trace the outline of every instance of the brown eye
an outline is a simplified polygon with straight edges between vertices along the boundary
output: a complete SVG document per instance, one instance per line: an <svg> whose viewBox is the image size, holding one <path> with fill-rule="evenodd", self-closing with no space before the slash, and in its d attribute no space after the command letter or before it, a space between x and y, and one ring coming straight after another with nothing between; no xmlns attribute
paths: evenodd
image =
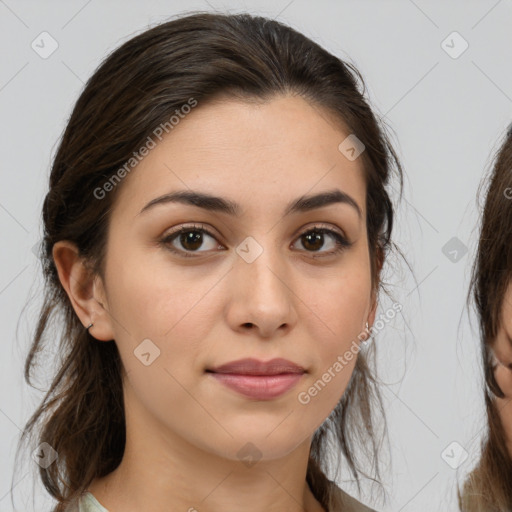
<svg viewBox="0 0 512 512"><path fill-rule="evenodd" d="M180 242L185 249L194 251L198 249L202 245L203 241L203 235L198 231L189 231L184 233L180 233L178 238Z"/></svg>
<svg viewBox="0 0 512 512"><path fill-rule="evenodd" d="M322 227L316 227L309 230L300 235L299 239L307 252L317 252L321 254L321 256L329 256L337 253L352 245L348 240L336 231ZM331 239L330 250L322 251L320 250L327 244L326 239Z"/></svg>
<svg viewBox="0 0 512 512"><path fill-rule="evenodd" d="M165 236L161 241L164 246L173 252L185 257L195 256L193 253L204 253L211 249L214 249L222 247L216 240L212 234L201 226L183 226L174 232ZM207 245L207 250L198 250L201 248Z"/></svg>
<svg viewBox="0 0 512 512"><path fill-rule="evenodd" d="M302 236L303 240L303 244L306 249L310 249L314 251L318 251L324 244L324 235L317 232L311 232Z"/></svg>

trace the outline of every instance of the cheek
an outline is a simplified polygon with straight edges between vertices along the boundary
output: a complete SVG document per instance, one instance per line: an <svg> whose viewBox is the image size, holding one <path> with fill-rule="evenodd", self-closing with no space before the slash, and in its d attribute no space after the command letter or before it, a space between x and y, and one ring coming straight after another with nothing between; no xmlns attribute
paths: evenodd
<svg viewBox="0 0 512 512"><path fill-rule="evenodd" d="M189 286L190 280L176 275L169 284L145 272L141 272L123 281L118 281L117 291L113 302L117 313L122 320L123 327L116 325L116 340L129 383L127 392L131 394L130 403L140 403L165 425L173 425L186 436L188 417L193 418L198 425L205 425L205 411L198 402L191 400L191 394L195 396L199 377L203 370L205 343L214 328L214 320L220 317L219 307L220 301L214 301L215 295L207 293L216 281L202 279L199 286ZM175 411L188 411L183 416L183 422L176 418Z"/></svg>
<svg viewBox="0 0 512 512"><path fill-rule="evenodd" d="M371 280L369 271L362 266L341 270L330 278L325 280L318 289L314 300L316 313L321 321L315 324L324 334L324 341L333 349L342 349L350 341L359 335L363 330L369 314L371 291Z"/></svg>
<svg viewBox="0 0 512 512"><path fill-rule="evenodd" d="M208 294L218 281L218 275L206 269L202 270L198 267L180 267L170 262L165 253L156 249L153 256L141 253L138 257L136 251L118 266L114 264L115 256L111 260L109 279L109 302L113 318L122 324L116 327L116 333L125 338L127 332L136 339L153 338L163 341L168 337L173 337L177 333L182 336L184 332L193 333L204 323L197 317L202 315L202 320L207 320L203 303L208 303ZM189 328L192 321L195 329ZM207 304L211 311L213 304Z"/></svg>
<svg viewBox="0 0 512 512"><path fill-rule="evenodd" d="M158 261L143 261L133 250L130 257L118 260L113 256L110 261L108 298L115 338L125 370L134 390L150 403L156 401L155 407L172 395L179 397L183 391L178 382L187 388L192 388L198 372L202 371L202 350L214 327L214 320L220 318L222 305L215 292L218 275L200 271L198 267L178 268L159 256ZM188 399L184 394L183 403ZM119 266L114 263L120 261Z"/></svg>
<svg viewBox="0 0 512 512"><path fill-rule="evenodd" d="M310 330L310 339L317 341L312 346L315 352L316 365L313 373L299 395L299 403L307 405L310 411L314 408L316 417L327 417L345 392L355 367L369 311L371 283L369 268L355 265L349 269L339 271L329 279L325 280L315 296L310 296L313 314L305 322L306 328Z"/></svg>

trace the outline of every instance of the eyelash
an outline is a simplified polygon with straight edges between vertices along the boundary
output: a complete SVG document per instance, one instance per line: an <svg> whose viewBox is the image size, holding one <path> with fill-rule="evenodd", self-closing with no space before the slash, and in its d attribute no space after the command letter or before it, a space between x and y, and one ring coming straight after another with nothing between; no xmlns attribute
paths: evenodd
<svg viewBox="0 0 512 512"><path fill-rule="evenodd" d="M330 235L334 238L336 245L336 249L317 255L312 251L306 251L313 253L310 255L314 258L320 258L332 256L342 252L354 244L348 240L336 231L322 226L313 226L299 235L297 239L298 239L307 234L312 233L326 234ZM180 235L184 233L195 232L199 232L204 233L213 238L216 239L214 235L207 229L200 225L194 225L192 226L182 226L177 230L163 237L159 242L167 249L174 253L184 257L197 257L194 253L206 251L184 251L176 249L172 246L172 242Z"/></svg>

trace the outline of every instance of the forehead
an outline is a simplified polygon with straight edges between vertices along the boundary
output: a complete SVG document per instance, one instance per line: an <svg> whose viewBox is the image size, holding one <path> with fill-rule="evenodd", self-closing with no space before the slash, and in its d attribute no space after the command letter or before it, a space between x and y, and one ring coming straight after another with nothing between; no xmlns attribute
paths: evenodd
<svg viewBox="0 0 512 512"><path fill-rule="evenodd" d="M268 209L274 204L282 205L299 196L335 188L351 195L357 202L364 214L366 189L362 158L350 160L338 148L350 133L323 110L309 103L299 96L280 96L263 103L247 102L239 100L226 100L200 104L180 120L140 162L123 181L115 209L131 217L155 196L175 190L194 189L233 199L243 204L244 209Z"/></svg>

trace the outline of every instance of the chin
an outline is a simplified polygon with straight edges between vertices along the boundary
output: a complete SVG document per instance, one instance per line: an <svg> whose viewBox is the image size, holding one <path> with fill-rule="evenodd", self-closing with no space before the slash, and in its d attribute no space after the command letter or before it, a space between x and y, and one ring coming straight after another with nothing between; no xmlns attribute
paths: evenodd
<svg viewBox="0 0 512 512"><path fill-rule="evenodd" d="M209 446L209 451L229 460L238 461L247 461L247 465L250 466L252 461L268 461L283 458L298 447L298 446L306 440L298 434L292 436L288 428L278 435L277 431L272 432L267 423L263 429L259 431L256 429L247 430L237 433L232 430L226 429L234 436L228 438L224 437L223 441Z"/></svg>

